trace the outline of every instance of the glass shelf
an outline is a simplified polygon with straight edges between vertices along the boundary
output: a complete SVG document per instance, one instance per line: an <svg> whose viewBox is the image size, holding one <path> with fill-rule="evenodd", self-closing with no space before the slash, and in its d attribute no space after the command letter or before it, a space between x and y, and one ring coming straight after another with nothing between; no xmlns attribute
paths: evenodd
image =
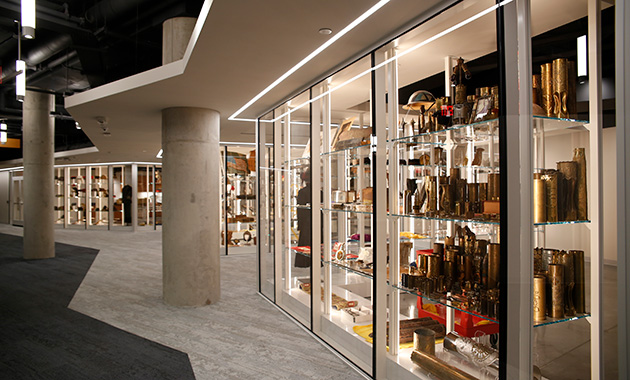
<svg viewBox="0 0 630 380"><path fill-rule="evenodd" d="M336 212L342 212L346 213L357 214L371 215L374 213L371 211L363 211L351 210L341 209L327 208L321 207L322 212L323 211Z"/></svg>
<svg viewBox="0 0 630 380"><path fill-rule="evenodd" d="M311 210L311 206L309 205L286 205L283 207L287 208L304 209Z"/></svg>
<svg viewBox="0 0 630 380"><path fill-rule="evenodd" d="M541 226L556 225L575 224L584 224L592 222L589 220L581 220L579 221L564 221L552 222L534 223L534 226Z"/></svg>
<svg viewBox="0 0 630 380"><path fill-rule="evenodd" d="M347 152L357 151L363 148L367 149L369 153L371 146L370 144L364 144L366 145L362 145L345 148L321 153L321 156L324 156L337 154ZM368 155L366 154L360 154L356 153L357 156L353 157L356 158L359 156L364 157Z"/></svg>
<svg viewBox="0 0 630 380"><path fill-rule="evenodd" d="M331 261L323 260L322 258L322 262L344 270L361 276L367 278L371 280L373 277L372 273L369 272L365 272L358 268L352 268L344 264L343 262Z"/></svg>
<svg viewBox="0 0 630 380"><path fill-rule="evenodd" d="M499 321L491 318L482 314L475 312L462 308L447 304L447 300L446 295L441 295L437 293L432 297L426 295L415 289L410 289L404 287L399 284L395 284L393 287L399 290L422 298L426 300L431 302L440 304L445 306L462 312L488 321L494 323L499 324ZM388 280L388 285L391 285L389 281ZM440 297L436 297L438 294Z"/></svg>
<svg viewBox="0 0 630 380"><path fill-rule="evenodd" d="M588 121L565 118L557 118L542 116L534 116L533 119L541 123L545 132L557 131L561 130L580 131L586 131L585 124L589 123Z"/></svg>
<svg viewBox="0 0 630 380"><path fill-rule="evenodd" d="M585 314L576 314L575 316L560 318L554 318L548 317L543 321L537 321L539 322L534 321L534 327L548 326L549 325L561 323L590 317L591 316L590 312Z"/></svg>
<svg viewBox="0 0 630 380"><path fill-rule="evenodd" d="M417 219L432 220L443 221L466 222L482 224L491 225L499 225L501 221L497 220L477 219L471 219L456 217L431 217L423 215L410 215L392 214L388 213L389 216L408 218Z"/></svg>
<svg viewBox="0 0 630 380"><path fill-rule="evenodd" d="M401 137L396 139L388 140L388 142L401 143L416 143L414 139L426 136L445 134L450 131L457 131L469 127L476 128L475 135L483 135L483 130L487 126L494 123L498 123L498 119L493 119L489 120L473 123L469 124L462 124L454 125L448 128L443 129L436 131L432 131L423 133L416 135ZM489 137L489 134L484 135Z"/></svg>
<svg viewBox="0 0 630 380"><path fill-rule="evenodd" d="M304 252L297 250L296 250L293 248L288 248L288 250L302 256L309 258L311 257L311 254L309 253Z"/></svg>
<svg viewBox="0 0 630 380"><path fill-rule="evenodd" d="M296 168L304 166L308 166L310 158L306 157L299 157L301 158L292 159L288 161L284 161L283 164L285 166L289 165L295 168ZM300 164L298 166L298 163L302 163Z"/></svg>

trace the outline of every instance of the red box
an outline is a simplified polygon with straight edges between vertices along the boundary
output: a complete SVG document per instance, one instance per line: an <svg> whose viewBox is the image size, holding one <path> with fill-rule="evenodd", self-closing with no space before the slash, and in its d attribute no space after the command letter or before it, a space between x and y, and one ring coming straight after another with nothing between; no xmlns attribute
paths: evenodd
<svg viewBox="0 0 630 380"><path fill-rule="evenodd" d="M480 335L477 333L481 332L485 334L494 334L499 333L499 324L497 323L491 322L483 318L463 312L459 310L455 310L454 314L455 324L455 331L463 336L470 337L474 337ZM418 313L418 318L426 317L430 317L438 321L442 324L446 325L446 316L447 306L437 303L435 305L437 310L437 314L428 311L423 308L423 301L422 297L418 297L417 301ZM484 320L488 323L483 323Z"/></svg>

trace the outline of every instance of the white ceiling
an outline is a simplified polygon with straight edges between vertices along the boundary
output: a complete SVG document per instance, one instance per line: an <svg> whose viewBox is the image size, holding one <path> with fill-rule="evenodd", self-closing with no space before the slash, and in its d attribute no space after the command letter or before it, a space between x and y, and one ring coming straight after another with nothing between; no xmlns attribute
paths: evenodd
<svg viewBox="0 0 630 380"><path fill-rule="evenodd" d="M254 142L254 122L228 121L230 115L330 37L318 33L319 28L328 27L336 33L372 6L378 0L265 0L216 0L205 2L185 59L177 62L67 98L66 107L101 152L68 158L69 162L153 161L161 146L161 110L170 107L200 107L214 109L221 113L221 141ZM435 12L436 7L445 7L454 1L424 0L391 0L388 4L290 77L238 117L254 118L318 79L359 57ZM443 70L443 58L431 59L426 57L452 55L463 56L469 60L496 50L495 34L481 20L456 34L449 35L401 59L400 73L402 86ZM584 16L586 12L586 0L532 0L532 30L535 35ZM401 39L400 49L448 27L491 4L493 0L471 1L460 3L445 13L431 20L418 32ZM340 107L352 107L369 100L369 88L360 80L346 88L338 96ZM97 117L105 117L111 136L104 137L97 121ZM487 20L495 22L492 14Z"/></svg>

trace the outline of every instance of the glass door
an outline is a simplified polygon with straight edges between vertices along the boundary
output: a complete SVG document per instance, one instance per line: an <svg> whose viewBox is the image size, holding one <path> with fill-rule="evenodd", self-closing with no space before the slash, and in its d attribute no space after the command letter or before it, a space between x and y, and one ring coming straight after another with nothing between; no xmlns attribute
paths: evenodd
<svg viewBox="0 0 630 380"><path fill-rule="evenodd" d="M12 224L16 226L23 226L24 221L23 216L24 201L23 196L23 171L17 171L13 173L12 177L11 190L11 205L12 203L11 214Z"/></svg>

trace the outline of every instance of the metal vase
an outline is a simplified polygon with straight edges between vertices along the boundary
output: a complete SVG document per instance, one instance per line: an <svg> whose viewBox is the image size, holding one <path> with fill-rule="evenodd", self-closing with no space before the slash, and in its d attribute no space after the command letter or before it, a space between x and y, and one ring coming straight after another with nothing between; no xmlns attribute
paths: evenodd
<svg viewBox="0 0 630 380"><path fill-rule="evenodd" d="M541 80L542 98L542 102L541 106L545 112L548 117L554 117L553 109L554 111L553 102L553 90L552 63L547 63L542 65L541 66Z"/></svg>
<svg viewBox="0 0 630 380"><path fill-rule="evenodd" d="M577 174L577 162L573 161L562 161L557 163L557 168L560 173L562 173L561 198L562 202L560 202L560 214L559 216L560 220L569 221L573 221L577 220L577 207L576 196Z"/></svg>
<svg viewBox="0 0 630 380"><path fill-rule="evenodd" d="M577 220L588 220L587 186L586 163L585 152L585 148L575 148L574 151L573 161L577 163Z"/></svg>
<svg viewBox="0 0 630 380"><path fill-rule="evenodd" d="M552 65L553 87L553 116L559 118L569 118L568 105L568 94L569 90L568 71L568 60L565 58L559 58L554 60Z"/></svg>
<svg viewBox="0 0 630 380"><path fill-rule="evenodd" d="M500 272L500 245L496 243L492 243L489 245L488 260L488 289L494 289L498 287L499 278Z"/></svg>
<svg viewBox="0 0 630 380"><path fill-rule="evenodd" d="M585 300L585 272L584 251L580 250L572 250L571 253L573 253L574 259L575 285L575 289L573 293L575 310L578 313L586 313Z"/></svg>
<svg viewBox="0 0 630 380"><path fill-rule="evenodd" d="M564 269L563 265L559 264L553 264L549 266L549 281L551 289L551 307L549 311L552 318L562 318L564 315Z"/></svg>
<svg viewBox="0 0 630 380"><path fill-rule="evenodd" d="M535 172L533 181L534 203L534 223L545 223L547 220L545 198L545 181L541 178L541 174Z"/></svg>
<svg viewBox="0 0 630 380"><path fill-rule="evenodd" d="M558 215L558 175L557 171L553 170L544 170L541 177L545 182L545 194L546 216L547 222L558 222L559 218Z"/></svg>
<svg viewBox="0 0 630 380"><path fill-rule="evenodd" d="M564 275L565 297L564 301L565 307L565 316L575 316L574 298L575 278L574 256L571 251L562 253L560 260L564 268Z"/></svg>
<svg viewBox="0 0 630 380"><path fill-rule="evenodd" d="M537 274L534 278L533 299L533 313L534 321L537 322L544 321L546 318L546 297L545 293L546 279L545 277Z"/></svg>

